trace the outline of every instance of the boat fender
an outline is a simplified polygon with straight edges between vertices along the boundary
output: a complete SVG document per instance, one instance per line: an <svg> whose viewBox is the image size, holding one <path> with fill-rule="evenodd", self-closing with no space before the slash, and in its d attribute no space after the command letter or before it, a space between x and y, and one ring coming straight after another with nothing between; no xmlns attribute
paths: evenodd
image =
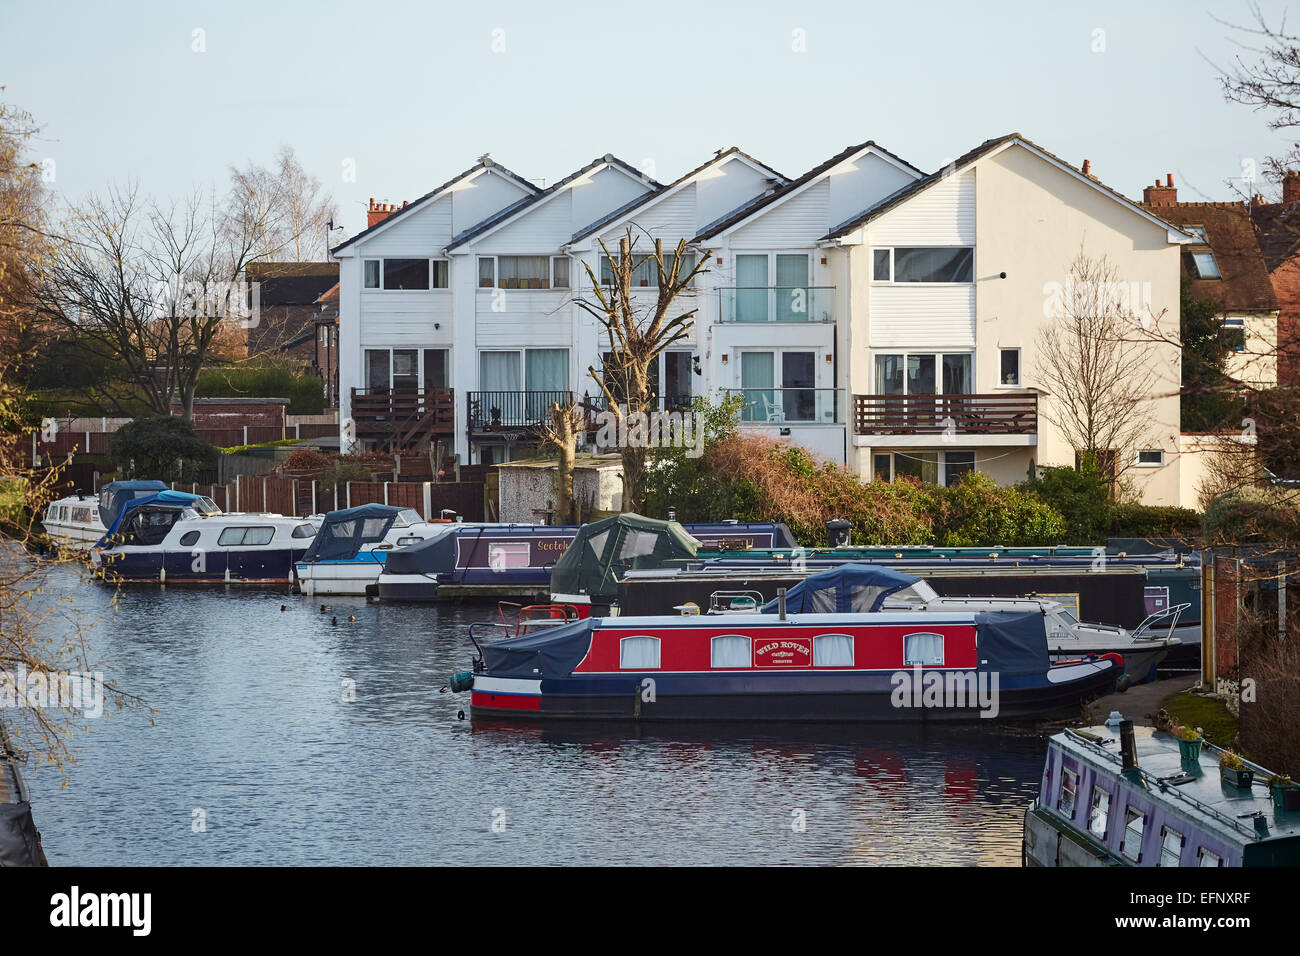
<svg viewBox="0 0 1300 956"><path fill-rule="evenodd" d="M472 672L458 672L451 678L450 685L451 690L458 693L468 691L472 689L474 682L474 676Z"/></svg>
<svg viewBox="0 0 1300 956"><path fill-rule="evenodd" d="M1124 660L1120 654L1112 652L1102 655L1100 659L1105 660L1109 660L1113 662L1117 668L1124 668Z"/></svg>
<svg viewBox="0 0 1300 956"><path fill-rule="evenodd" d="M1131 684L1131 677L1126 673L1120 675L1116 682L1116 693L1125 693Z"/></svg>

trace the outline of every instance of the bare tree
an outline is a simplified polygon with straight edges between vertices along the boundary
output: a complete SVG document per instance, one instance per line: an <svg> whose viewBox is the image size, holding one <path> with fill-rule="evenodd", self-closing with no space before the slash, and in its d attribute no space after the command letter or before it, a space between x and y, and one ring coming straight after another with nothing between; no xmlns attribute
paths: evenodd
<svg viewBox="0 0 1300 956"><path fill-rule="evenodd" d="M250 163L242 168L231 167L230 207L233 220L257 224L253 258L264 261L323 261L328 258L328 225L338 214L337 203L317 178L306 171L290 145L280 145L273 168Z"/></svg>
<svg viewBox="0 0 1300 956"><path fill-rule="evenodd" d="M586 265L592 299L580 298L575 302L597 320L608 342L608 354L600 369L589 367L588 373L599 387L610 412L615 416L621 435L636 435L630 424L642 420L658 407L652 374L661 353L689 336L698 306L674 314L677 297L690 294L691 284L705 269L710 253L705 249L692 264L683 238L667 257L661 239L653 239L653 250L643 256L636 252L637 239L630 226L620 241L617 255L612 254L602 239L600 245L609 266L609 277L605 281ZM630 440L621 442L624 511L638 511L643 507L648 449L645 442ZM653 296L636 292L632 277L645 263L653 263L658 284Z"/></svg>
<svg viewBox="0 0 1300 956"><path fill-rule="evenodd" d="M564 403L553 403L549 410L549 421L542 424L540 431L544 444L554 448L557 453L557 476L556 503L554 515L555 523L560 525L576 523L579 518L574 487L574 469L578 443L584 427L585 411L574 398Z"/></svg>
<svg viewBox="0 0 1300 956"><path fill-rule="evenodd" d="M1226 99L1270 115L1266 125L1271 130L1288 132L1300 128L1300 38L1289 31L1284 13L1276 24L1265 16L1258 3L1252 2L1249 6L1252 24L1225 24L1245 40L1241 44L1243 52L1234 57L1230 66L1220 71L1220 81ZM1300 147L1294 144L1284 155L1267 158L1265 173L1276 181L1300 160Z"/></svg>
<svg viewBox="0 0 1300 956"><path fill-rule="evenodd" d="M1121 282L1116 268L1107 258L1091 259L1081 250L1069 268L1066 282L1055 305L1056 316L1037 336L1038 377L1050 395L1042 407L1043 416L1056 427L1081 459L1090 458L1115 480L1134 462L1136 449L1151 427L1148 405L1152 398L1152 340L1144 331L1158 327L1158 317L1141 316L1130 300L1128 283Z"/></svg>
<svg viewBox="0 0 1300 956"><path fill-rule="evenodd" d="M48 262L32 265L38 280L35 302L39 315L72 335L90 358L121 367L121 380L110 378L97 386L114 405L141 402L157 415L169 415L174 398L181 404L182 418L191 419L195 386L206 361L224 339L256 319L247 314L247 292L240 276L255 251L265 220L234 215L219 207L214 197L195 192L186 201L165 205L144 198L133 185L92 197L70 212Z"/></svg>

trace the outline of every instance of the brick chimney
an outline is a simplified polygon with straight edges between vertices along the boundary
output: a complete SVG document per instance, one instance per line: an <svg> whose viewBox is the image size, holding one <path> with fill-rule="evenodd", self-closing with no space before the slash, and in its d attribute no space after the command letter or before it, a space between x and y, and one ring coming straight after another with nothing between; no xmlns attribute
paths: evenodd
<svg viewBox="0 0 1300 956"><path fill-rule="evenodd" d="M1284 175L1282 181L1282 202L1288 204L1300 201L1300 171L1294 170L1288 170Z"/></svg>
<svg viewBox="0 0 1300 956"><path fill-rule="evenodd" d="M367 220L367 229L381 222L393 213L408 205L405 201L400 206L390 203L377 203L372 196L369 201Z"/></svg>
<svg viewBox="0 0 1300 956"><path fill-rule="evenodd" d="M1175 205L1177 201L1177 190L1173 182L1172 173L1166 175L1166 182L1162 185L1159 179L1155 180L1154 185L1145 187L1143 194L1143 202L1150 205Z"/></svg>

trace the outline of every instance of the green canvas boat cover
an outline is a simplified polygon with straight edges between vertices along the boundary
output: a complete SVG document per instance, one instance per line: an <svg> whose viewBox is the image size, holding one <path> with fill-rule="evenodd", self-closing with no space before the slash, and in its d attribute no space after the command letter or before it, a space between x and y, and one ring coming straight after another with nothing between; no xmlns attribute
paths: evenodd
<svg viewBox="0 0 1300 956"><path fill-rule="evenodd" d="M551 581L551 593L563 595L588 595L595 601L602 599L614 600L618 593L618 580L627 570L656 568L669 559L694 558L702 543L693 537L676 521L663 521L628 513L583 525L572 543L553 567Z"/></svg>

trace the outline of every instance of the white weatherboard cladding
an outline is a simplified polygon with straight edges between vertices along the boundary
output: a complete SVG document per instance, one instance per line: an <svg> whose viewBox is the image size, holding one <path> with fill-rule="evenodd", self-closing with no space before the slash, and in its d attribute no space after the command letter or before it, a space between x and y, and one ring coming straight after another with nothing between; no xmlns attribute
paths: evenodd
<svg viewBox="0 0 1300 956"><path fill-rule="evenodd" d="M721 219L764 192L767 187L766 175L739 158L733 158L719 166L705 170L699 174L693 185L695 192L695 224L697 232L705 226Z"/></svg>
<svg viewBox="0 0 1300 956"><path fill-rule="evenodd" d="M901 283L896 285L871 285L870 290L870 347L878 349L895 347L913 349L975 347L975 288L973 284L949 285L930 285Z"/></svg>
<svg viewBox="0 0 1300 956"><path fill-rule="evenodd" d="M829 225L830 184L824 179L807 187L800 193L769 209L765 209L730 234L729 244L732 249L759 249L790 248L809 244L828 231Z"/></svg>
<svg viewBox="0 0 1300 956"><path fill-rule="evenodd" d="M570 229L561 242L567 242L575 232L599 220L614 211L651 191L651 187L642 180L634 179L623 171L610 167L606 167L596 172L585 175L570 185L569 190L572 196L572 219Z"/></svg>
<svg viewBox="0 0 1300 956"><path fill-rule="evenodd" d="M523 187L501 174L489 170L460 183L455 184L448 190L452 197L452 234L457 235L469 229L503 209L528 195Z"/></svg>
<svg viewBox="0 0 1300 956"><path fill-rule="evenodd" d="M363 348L385 346L451 344L453 334L451 293L445 289L435 292L363 293L361 297L363 319L361 323L361 344ZM440 324L440 329L434 330L434 323Z"/></svg>
<svg viewBox="0 0 1300 956"><path fill-rule="evenodd" d="M882 199L914 181L916 177L873 154L869 153L856 159L850 160L835 167L826 175L830 185L828 214L829 220L819 236L841 223L852 219Z"/></svg>
<svg viewBox="0 0 1300 956"><path fill-rule="evenodd" d="M359 243L356 251L357 255L368 258L384 255L403 256L437 256L446 246L452 234L452 196L443 194L420 208L408 211L386 228Z"/></svg>
<svg viewBox="0 0 1300 956"><path fill-rule="evenodd" d="M975 245L975 169L936 183L869 225L869 242L875 246Z"/></svg>
<svg viewBox="0 0 1300 956"><path fill-rule="evenodd" d="M480 348L571 347L574 327L571 294L566 291L496 290L496 292L482 291L476 293L475 345ZM493 311L493 301L505 306L502 311Z"/></svg>
<svg viewBox="0 0 1300 956"><path fill-rule="evenodd" d="M675 248L676 242L683 238L690 240L696 232L695 211L696 201L694 184L688 184L673 195L654 202L647 207L635 211L602 235L606 245L612 252L616 252L618 241L626 235L627 226L633 226L633 237L638 239L636 252L643 253L651 251L653 238L662 238L666 251Z"/></svg>
<svg viewBox="0 0 1300 956"><path fill-rule="evenodd" d="M564 191L523 211L514 219L487 235L460 248L456 252L468 250L480 254L527 255L556 253L561 245L567 242L573 233L571 193Z"/></svg>

